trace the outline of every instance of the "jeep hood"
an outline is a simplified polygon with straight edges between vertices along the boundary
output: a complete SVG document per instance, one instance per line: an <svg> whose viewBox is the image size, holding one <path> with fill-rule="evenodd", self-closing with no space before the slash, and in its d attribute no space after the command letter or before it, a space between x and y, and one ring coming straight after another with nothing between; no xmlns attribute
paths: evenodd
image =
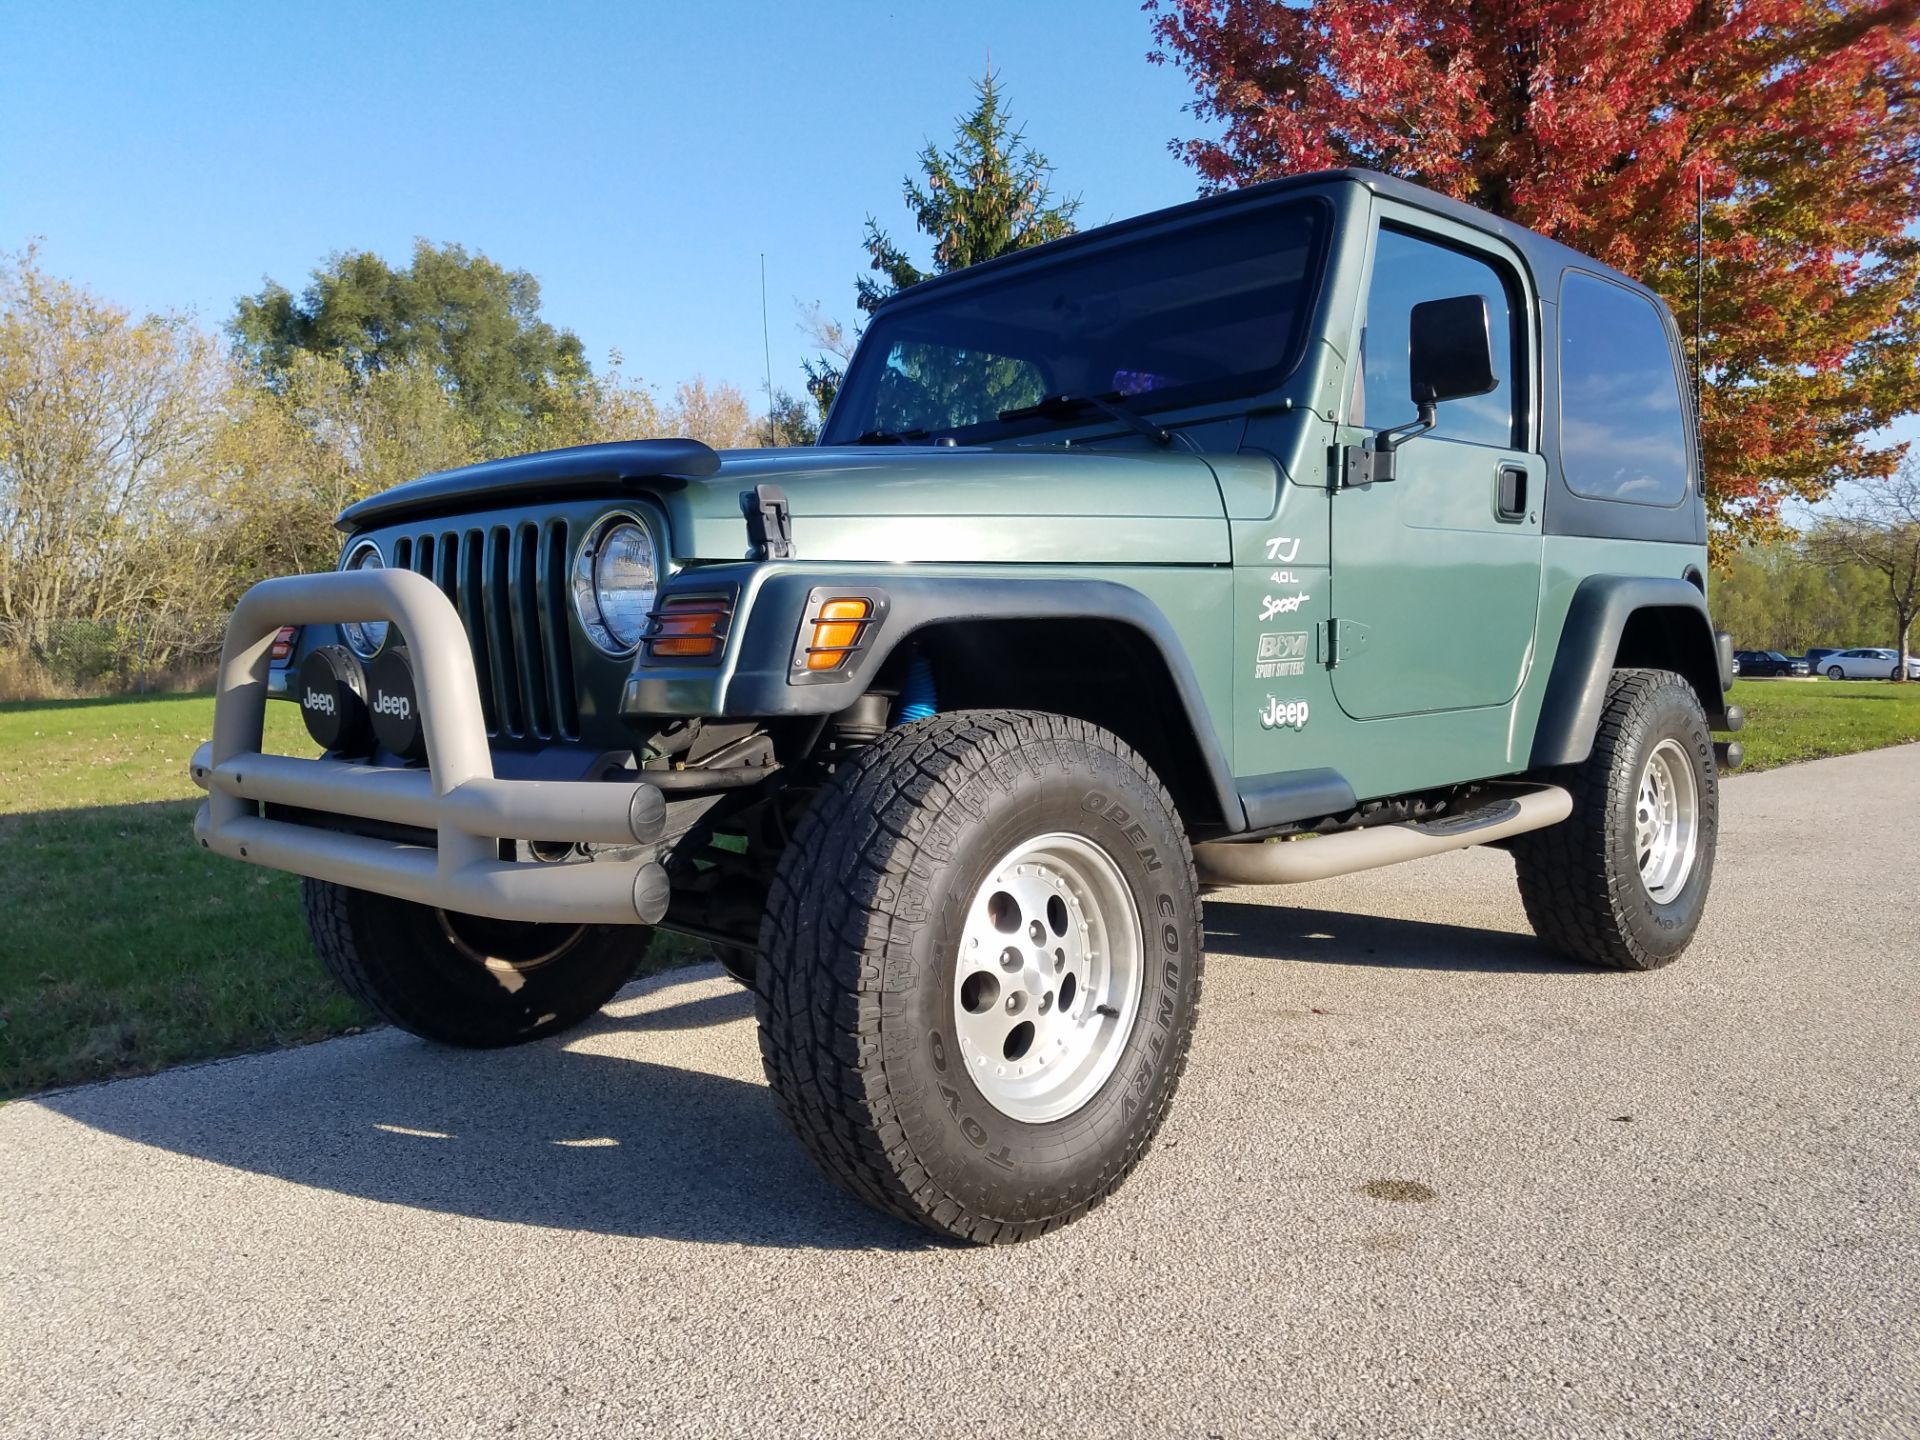
<svg viewBox="0 0 1920 1440"><path fill-rule="evenodd" d="M857 562L1228 563L1229 541L1220 488L1208 462L1186 451L1056 447L823 447L715 452L693 441L650 441L575 448L499 461L430 476L362 501L341 514L340 529L355 530L407 517L598 495L651 494L668 515L674 557L683 560L739 560L748 548L740 495L763 483L780 486L790 503L797 559Z"/></svg>

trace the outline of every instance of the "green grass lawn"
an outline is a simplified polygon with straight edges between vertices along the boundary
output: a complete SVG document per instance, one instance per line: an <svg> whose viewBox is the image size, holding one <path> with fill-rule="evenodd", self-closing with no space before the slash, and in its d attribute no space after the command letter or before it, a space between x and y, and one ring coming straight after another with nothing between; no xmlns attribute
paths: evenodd
<svg viewBox="0 0 1920 1440"><path fill-rule="evenodd" d="M333 985L307 947L296 878L211 856L191 843L191 818L199 795L185 768L192 751L211 731L212 698L166 696L0 705L0 1099L48 1087L152 1070L166 1065L312 1040L370 1023ZM293 754L314 754L292 705L269 705L267 747ZM692 958L695 950L663 936L649 958L659 963Z"/></svg>
<svg viewBox="0 0 1920 1440"><path fill-rule="evenodd" d="M210 697L169 697L0 704L0 1099L56 1085L148 1071L165 1065L306 1041L358 1027L368 1019L336 991L310 952L299 913L297 879L210 856L189 841L196 792L186 773L187 758L211 728ZM1920 684L1745 681L1732 697L1749 712L1744 741L1750 769L1920 740ZM312 753L293 707L269 706L268 748ZM662 936L648 958L654 967L692 958L700 948Z"/></svg>
<svg viewBox="0 0 1920 1440"><path fill-rule="evenodd" d="M1920 740L1920 684L1879 681L1827 681L1747 680L1736 682L1730 699L1746 709L1746 727L1738 734L1746 753L1744 772Z"/></svg>

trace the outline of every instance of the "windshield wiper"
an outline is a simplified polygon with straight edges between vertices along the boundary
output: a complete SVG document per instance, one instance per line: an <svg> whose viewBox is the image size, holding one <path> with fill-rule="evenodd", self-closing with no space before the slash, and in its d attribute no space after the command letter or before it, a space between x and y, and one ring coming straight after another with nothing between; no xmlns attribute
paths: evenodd
<svg viewBox="0 0 1920 1440"><path fill-rule="evenodd" d="M932 432L922 427L899 432L880 430L870 430L859 435L852 443L858 445L895 444L904 444L927 438Z"/></svg>
<svg viewBox="0 0 1920 1440"><path fill-rule="evenodd" d="M1123 398L1118 390L1098 395L1057 394L1044 397L1034 404L1000 411L997 417L1003 421L1015 421L1032 418L1068 418L1089 409L1098 410L1162 447L1170 445L1173 437L1169 431L1135 412L1120 402Z"/></svg>

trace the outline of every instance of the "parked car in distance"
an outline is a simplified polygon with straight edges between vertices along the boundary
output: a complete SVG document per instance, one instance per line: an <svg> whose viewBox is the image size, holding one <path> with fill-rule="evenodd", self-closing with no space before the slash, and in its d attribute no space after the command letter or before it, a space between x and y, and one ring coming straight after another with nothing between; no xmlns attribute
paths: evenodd
<svg viewBox="0 0 1920 1440"><path fill-rule="evenodd" d="M1811 675L1819 675L1824 673L1822 663L1826 657L1840 652L1836 647L1809 647L1804 657Z"/></svg>
<svg viewBox="0 0 1920 1440"><path fill-rule="evenodd" d="M1822 672L1830 679L1898 679L1900 663L1898 651L1884 648L1859 648L1830 653L1820 661ZM1920 657L1910 657L1907 663L1908 679L1920 679Z"/></svg>
<svg viewBox="0 0 1920 1440"><path fill-rule="evenodd" d="M1737 650L1735 654L1736 672L1744 678L1806 676L1811 673L1807 661L1793 659L1777 651Z"/></svg>

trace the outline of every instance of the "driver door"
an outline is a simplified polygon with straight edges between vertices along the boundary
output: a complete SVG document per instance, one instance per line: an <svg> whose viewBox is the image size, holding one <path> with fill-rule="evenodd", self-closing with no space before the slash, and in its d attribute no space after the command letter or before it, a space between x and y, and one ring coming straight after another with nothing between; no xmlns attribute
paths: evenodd
<svg viewBox="0 0 1920 1440"><path fill-rule="evenodd" d="M1353 719L1370 719L1507 705L1515 697L1531 663L1543 556L1539 518L1545 462L1530 450L1533 397L1529 291L1521 268L1482 235L1410 209L1384 204L1378 208L1356 381L1349 402L1348 423L1374 431L1416 420L1408 366L1411 310L1422 302L1477 295L1486 301L1495 385L1489 393L1439 403L1433 429L1401 443L1394 457L1395 479L1341 490L1331 498L1332 687L1338 704Z"/></svg>

